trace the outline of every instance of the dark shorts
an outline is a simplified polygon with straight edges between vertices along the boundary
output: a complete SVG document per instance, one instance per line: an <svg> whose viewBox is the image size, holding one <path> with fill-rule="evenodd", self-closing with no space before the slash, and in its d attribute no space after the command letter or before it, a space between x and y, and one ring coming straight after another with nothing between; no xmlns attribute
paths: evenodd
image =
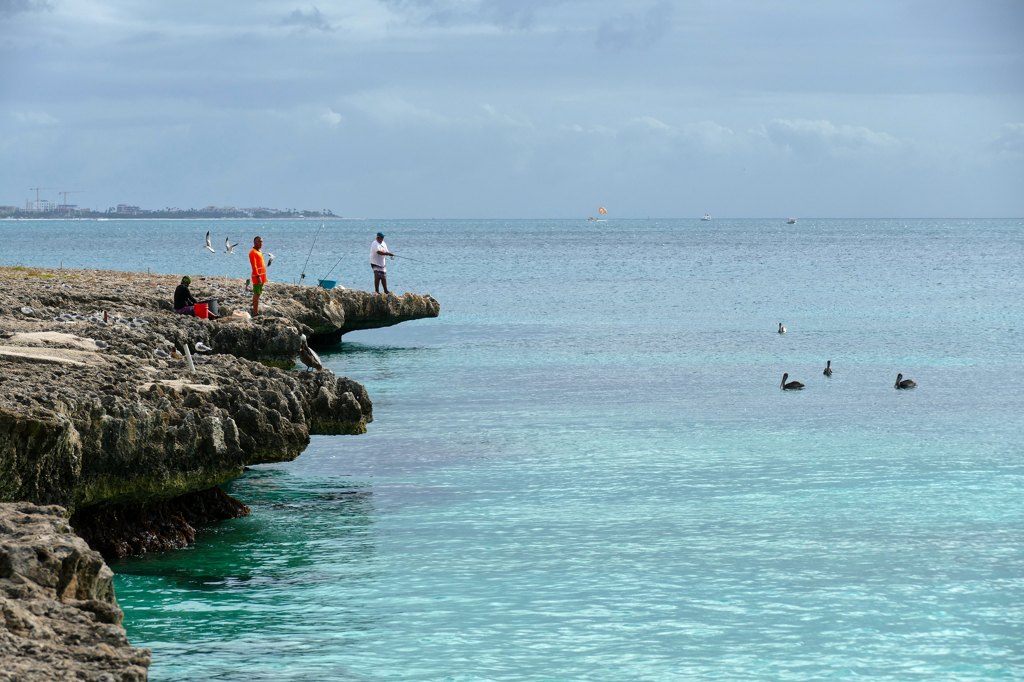
<svg viewBox="0 0 1024 682"><path fill-rule="evenodd" d="M371 267L374 273L375 277L384 278L386 279L387 274L385 266L379 266L371 263Z"/></svg>
<svg viewBox="0 0 1024 682"><path fill-rule="evenodd" d="M258 284L253 284L253 291L254 295L261 295L263 290L264 283L256 283Z"/></svg>

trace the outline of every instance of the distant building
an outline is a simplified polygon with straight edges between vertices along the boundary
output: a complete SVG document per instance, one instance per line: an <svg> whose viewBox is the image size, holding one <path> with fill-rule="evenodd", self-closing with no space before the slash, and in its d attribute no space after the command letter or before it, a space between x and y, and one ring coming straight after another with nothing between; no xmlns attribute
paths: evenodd
<svg viewBox="0 0 1024 682"><path fill-rule="evenodd" d="M45 199L41 199L34 201L30 200L26 200L26 211L34 211L39 212L54 211L57 207L56 203Z"/></svg>
<svg viewBox="0 0 1024 682"><path fill-rule="evenodd" d="M0 206L0 215L5 215L13 213L19 210L17 206Z"/></svg>
<svg viewBox="0 0 1024 682"><path fill-rule="evenodd" d="M116 213L121 214L132 214L130 215L140 214L144 211L142 211L139 206L135 206L122 204L118 204L117 207Z"/></svg>

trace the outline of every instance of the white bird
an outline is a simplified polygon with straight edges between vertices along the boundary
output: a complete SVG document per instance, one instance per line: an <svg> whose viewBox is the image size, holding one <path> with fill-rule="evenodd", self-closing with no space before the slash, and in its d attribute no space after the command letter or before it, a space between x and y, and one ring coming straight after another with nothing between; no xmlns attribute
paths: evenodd
<svg viewBox="0 0 1024 682"><path fill-rule="evenodd" d="M195 346L198 353L199 352L204 352L213 350L213 348L201 342L196 342Z"/></svg>
<svg viewBox="0 0 1024 682"><path fill-rule="evenodd" d="M266 267L269 268L272 264L275 257L273 253L269 253L267 254L268 258L266 263Z"/></svg>
<svg viewBox="0 0 1024 682"><path fill-rule="evenodd" d="M323 370L322 364L317 354L313 350L308 347L306 335L302 334L300 338L300 350L299 355L300 361L307 366L307 371L314 368L319 372Z"/></svg>
<svg viewBox="0 0 1024 682"><path fill-rule="evenodd" d="M216 253L214 248L212 246L210 238L210 232L208 231L205 238L206 243L205 248L211 252Z"/></svg>
<svg viewBox="0 0 1024 682"><path fill-rule="evenodd" d="M159 358L166 359L171 357L170 354L163 350L158 348L154 351L154 355Z"/></svg>
<svg viewBox="0 0 1024 682"><path fill-rule="evenodd" d="M226 238L225 241L225 246L226 250L225 253L230 254L234 254L233 250L235 246L238 246L238 243L231 245L228 238Z"/></svg>

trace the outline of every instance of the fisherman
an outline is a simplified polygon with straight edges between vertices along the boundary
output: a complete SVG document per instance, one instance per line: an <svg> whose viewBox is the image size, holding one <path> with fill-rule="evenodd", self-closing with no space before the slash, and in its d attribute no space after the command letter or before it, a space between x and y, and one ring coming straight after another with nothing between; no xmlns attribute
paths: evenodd
<svg viewBox="0 0 1024 682"><path fill-rule="evenodd" d="M176 313L186 315L194 315L194 305L198 302L192 295L189 289L191 282L191 277L186 275L182 277L181 283L176 288L173 297L173 306Z"/></svg>
<svg viewBox="0 0 1024 682"><path fill-rule="evenodd" d="M254 240L254 245L249 254L249 258L252 270L251 279L253 287L253 293L252 308L254 317L259 316L259 299L262 292L264 283L268 282L266 274L267 269L261 249L263 244L262 238L258 235Z"/></svg>
<svg viewBox="0 0 1024 682"><path fill-rule="evenodd" d="M182 278L181 282L175 289L173 301L173 306L176 313L186 315L195 315L195 311L194 307L197 303L201 303L194 298L189 289L191 282L191 277L186 275ZM207 319L217 319L217 315L209 311Z"/></svg>
<svg viewBox="0 0 1024 682"><path fill-rule="evenodd" d="M390 293L387 286L387 278L385 257L390 255L393 259L395 255L388 251L388 248L384 241L385 234L378 232L375 240L371 245L370 262L374 275L374 282L375 292L379 294L380 286L382 283L386 295Z"/></svg>

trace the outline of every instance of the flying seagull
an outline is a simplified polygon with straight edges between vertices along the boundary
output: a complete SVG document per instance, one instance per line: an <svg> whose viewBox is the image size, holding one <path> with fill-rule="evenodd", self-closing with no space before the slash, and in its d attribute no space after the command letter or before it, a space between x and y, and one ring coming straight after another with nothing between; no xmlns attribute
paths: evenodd
<svg viewBox="0 0 1024 682"><path fill-rule="evenodd" d="M313 350L308 347L306 335L302 334L300 338L300 347L299 358L307 367L307 371L315 368L318 372L323 371L323 366L317 354Z"/></svg>
<svg viewBox="0 0 1024 682"><path fill-rule="evenodd" d="M266 263L266 267L269 268L272 264L275 257L273 253L269 253L267 254L268 258Z"/></svg>
<svg viewBox="0 0 1024 682"><path fill-rule="evenodd" d="M226 238L225 241L225 246L226 250L225 253L229 254L233 254L234 252L233 251L234 247L238 245L238 243L231 245L228 238Z"/></svg>
<svg viewBox="0 0 1024 682"><path fill-rule="evenodd" d="M209 230L206 234L206 239L205 237L206 243L205 248L209 251L215 253L216 253L214 248L212 247L210 237L210 233Z"/></svg>

